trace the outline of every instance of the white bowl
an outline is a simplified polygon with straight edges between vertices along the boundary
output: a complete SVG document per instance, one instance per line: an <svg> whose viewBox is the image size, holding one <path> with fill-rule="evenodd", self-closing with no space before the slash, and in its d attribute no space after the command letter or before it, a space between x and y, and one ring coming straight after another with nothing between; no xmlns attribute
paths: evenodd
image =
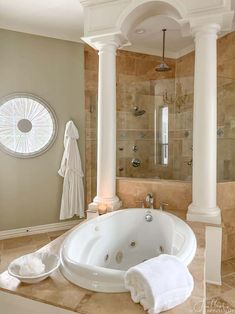
<svg viewBox="0 0 235 314"><path fill-rule="evenodd" d="M47 278L54 271L58 268L60 264L60 260L58 256L50 253L48 252L36 252L34 253L28 254L20 257L11 262L8 268L8 273L12 276L18 279L22 282L30 284L37 283ZM45 266L45 271L42 273L38 275L32 276L22 276L19 274L20 266L25 259L31 256L33 256L39 258Z"/></svg>

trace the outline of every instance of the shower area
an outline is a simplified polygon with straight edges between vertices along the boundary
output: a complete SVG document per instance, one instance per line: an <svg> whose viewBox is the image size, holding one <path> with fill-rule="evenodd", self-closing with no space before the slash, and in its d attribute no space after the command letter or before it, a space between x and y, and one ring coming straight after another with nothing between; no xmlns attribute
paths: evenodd
<svg viewBox="0 0 235 314"><path fill-rule="evenodd" d="M175 180L191 181L193 160L192 156L193 146L192 137L193 125L194 51L184 56L175 60L168 59L167 63L170 67L171 71L161 72L154 71L159 61L152 56L142 56L141 67L137 55L134 68L135 72L119 75L120 79L117 88L117 177L145 178ZM225 44L229 45L229 41L234 37L234 33L218 39L218 72L217 83L218 87L217 100L218 104L217 143L217 182L235 181L235 78L231 71L232 62L227 51L225 51Z"/></svg>
<svg viewBox="0 0 235 314"><path fill-rule="evenodd" d="M145 178L160 179L185 180L190 181L192 173L192 131L193 77L182 78L168 77L148 80L135 81L127 83L123 82L120 87L119 98L117 112L117 177L123 177Z"/></svg>
<svg viewBox="0 0 235 314"><path fill-rule="evenodd" d="M161 179L182 180L191 181L192 175L192 147L193 103L193 61L189 69L188 63L194 58L193 52L191 54L177 60L173 59L167 59L165 63L166 67L166 71L162 71L162 60L158 57L142 55L132 57L133 69L129 69L129 73L118 74L119 79L117 89L117 177L124 177ZM124 56L128 59L130 55Z"/></svg>
<svg viewBox="0 0 235 314"><path fill-rule="evenodd" d="M176 180L187 182L191 182L193 161L192 156L193 145L192 141L193 119L194 60L194 51L177 59L165 59L171 70L164 72L159 72L154 69L162 62L162 57L126 51L117 51L117 120L116 171L117 177L153 179ZM232 70L234 66L233 49L231 44L234 40L235 34L231 33L218 40L218 104L217 145L218 154L217 165L217 182L235 181L235 76ZM96 158L98 71L98 57L96 52L87 46L85 50L86 118L86 177L87 203L91 202L96 193Z"/></svg>

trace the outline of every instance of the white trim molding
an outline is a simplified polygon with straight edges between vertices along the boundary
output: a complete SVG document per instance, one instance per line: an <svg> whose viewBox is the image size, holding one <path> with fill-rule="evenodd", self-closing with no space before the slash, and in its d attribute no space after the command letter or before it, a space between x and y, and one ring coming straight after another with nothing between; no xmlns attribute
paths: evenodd
<svg viewBox="0 0 235 314"><path fill-rule="evenodd" d="M35 226L6 230L0 231L0 240L30 235L44 233L62 230L67 230L77 225L83 221L83 219L78 219L80 220L74 220L49 224Z"/></svg>
<svg viewBox="0 0 235 314"><path fill-rule="evenodd" d="M206 282L209 283L217 285L221 285L221 263L222 241L222 230L221 226L206 226L206 251L205 249L206 255L206 261L205 270L206 278Z"/></svg>
<svg viewBox="0 0 235 314"><path fill-rule="evenodd" d="M130 45L129 46L125 46L122 48L119 49L121 50L133 52L140 53L144 54L157 56L162 57L162 50L158 49L154 49L142 46ZM195 49L195 48L194 44L191 45L186 47L180 50L174 52L172 51L166 50L165 53L165 57L168 58L177 59L182 57L194 51Z"/></svg>

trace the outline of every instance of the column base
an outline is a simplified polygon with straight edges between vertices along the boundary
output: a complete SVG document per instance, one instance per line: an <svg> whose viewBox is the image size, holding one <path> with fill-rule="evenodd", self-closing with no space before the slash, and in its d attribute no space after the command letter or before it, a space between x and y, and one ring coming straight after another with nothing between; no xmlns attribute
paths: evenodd
<svg viewBox="0 0 235 314"><path fill-rule="evenodd" d="M220 227L210 226L206 226L206 270L205 268L206 276L206 282L218 285L221 285L221 269L222 247L222 228Z"/></svg>
<svg viewBox="0 0 235 314"><path fill-rule="evenodd" d="M102 204L106 204L108 208L109 211L114 211L120 209L122 205L122 203L116 195L114 198L101 198L97 196L93 199L93 202L88 205L88 210L95 211L97 210L99 205Z"/></svg>
<svg viewBox="0 0 235 314"><path fill-rule="evenodd" d="M221 224L221 211L219 207L211 208L203 208L203 213L201 206L199 209L199 207L192 204L190 204L188 208L187 216L186 217L188 221L192 221L208 223L217 224Z"/></svg>

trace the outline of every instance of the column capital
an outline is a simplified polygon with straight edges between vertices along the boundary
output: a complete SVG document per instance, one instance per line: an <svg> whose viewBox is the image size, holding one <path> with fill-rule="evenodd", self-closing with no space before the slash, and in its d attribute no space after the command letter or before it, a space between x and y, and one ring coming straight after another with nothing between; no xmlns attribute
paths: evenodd
<svg viewBox="0 0 235 314"><path fill-rule="evenodd" d="M103 51L101 50L115 51L119 48L123 47L124 46L130 45L129 41L128 40L122 33L118 32L119 33L114 33L105 35L101 35L89 37L83 37L82 40L96 50Z"/></svg>
<svg viewBox="0 0 235 314"><path fill-rule="evenodd" d="M209 23L205 24L192 27L191 30L192 34L195 38L207 35L213 35L217 36L217 33L221 30L221 26L219 24L213 23Z"/></svg>
<svg viewBox="0 0 235 314"><path fill-rule="evenodd" d="M224 31L227 32L231 31L234 14L234 12L230 10L229 11L223 12L219 14L204 15L200 16L190 17L188 21L190 26L188 30L189 32L189 29L191 33L194 37L197 34L216 34L220 31ZM188 33L186 29L185 34L185 35Z"/></svg>

